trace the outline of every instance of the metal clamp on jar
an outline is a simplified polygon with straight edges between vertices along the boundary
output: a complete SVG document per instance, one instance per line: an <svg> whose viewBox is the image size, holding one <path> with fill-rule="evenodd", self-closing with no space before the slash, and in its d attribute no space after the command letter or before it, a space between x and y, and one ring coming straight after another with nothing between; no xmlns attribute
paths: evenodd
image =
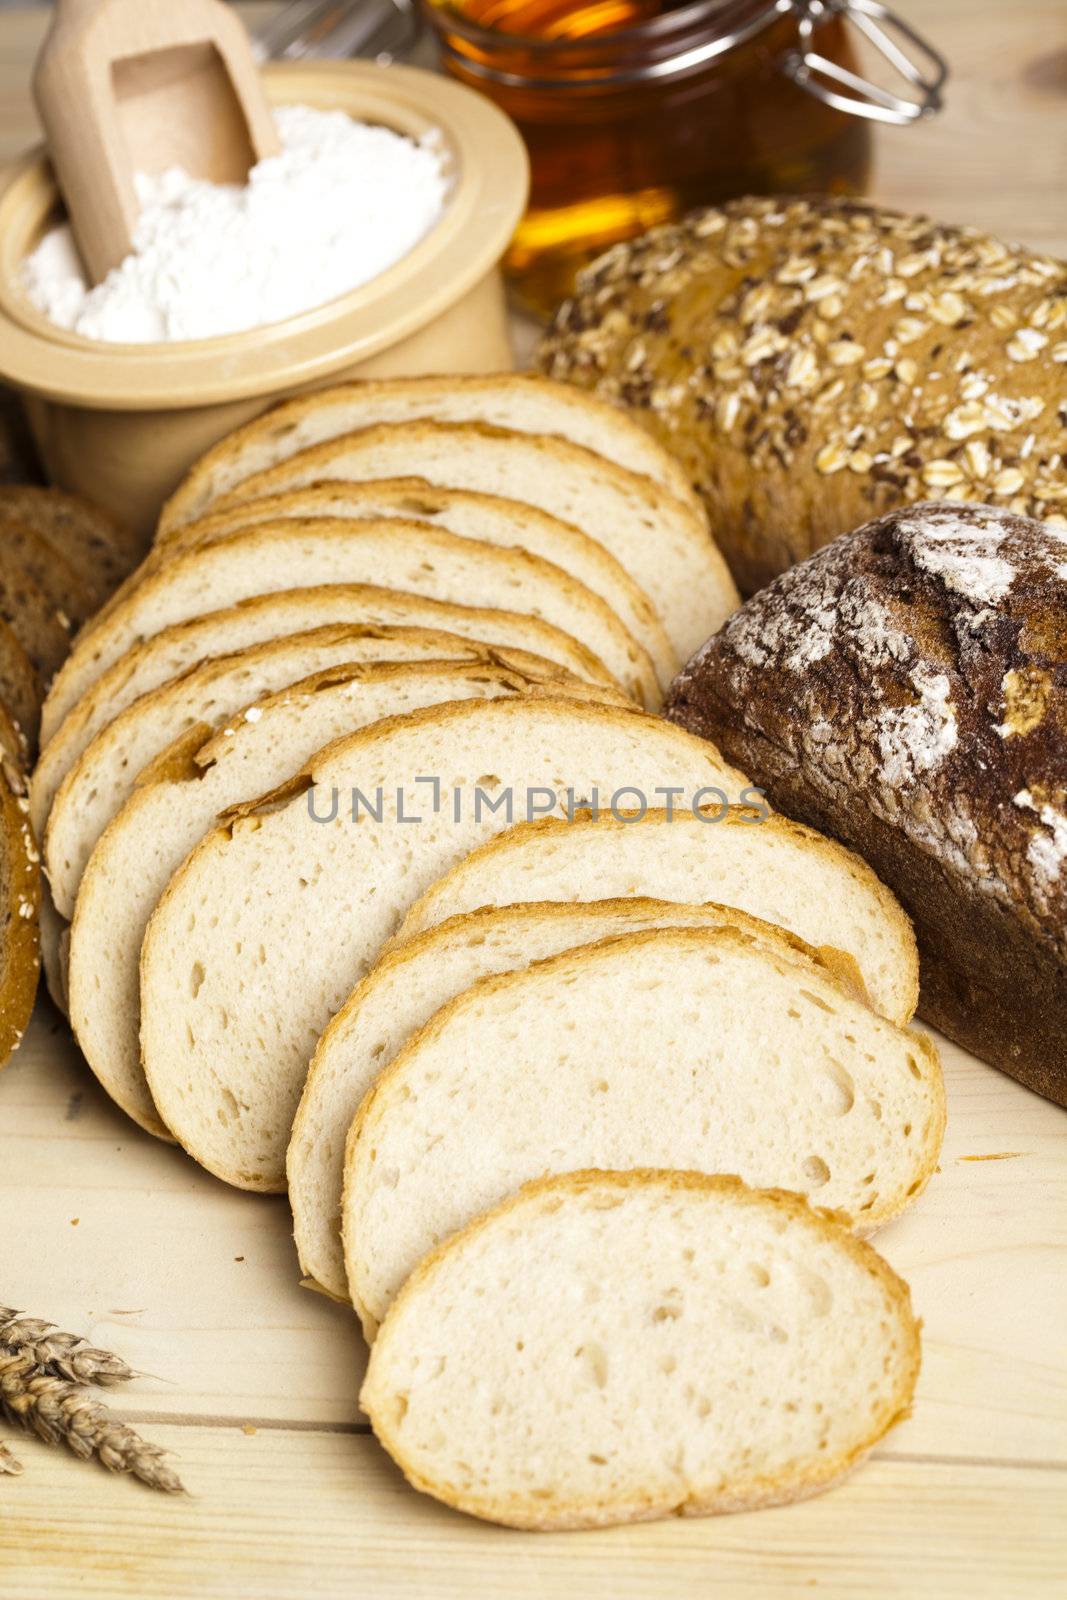
<svg viewBox="0 0 1067 1600"><path fill-rule="evenodd" d="M948 67L936 51L878 0L701 0L684 6L656 0L423 0L449 73L490 96L518 125L532 156L532 203L505 264L522 298L547 313L569 292L578 268L609 245L700 206L745 193L864 192L870 167L870 122L906 125L938 110ZM874 48L902 81L899 94L861 74L854 43Z"/></svg>

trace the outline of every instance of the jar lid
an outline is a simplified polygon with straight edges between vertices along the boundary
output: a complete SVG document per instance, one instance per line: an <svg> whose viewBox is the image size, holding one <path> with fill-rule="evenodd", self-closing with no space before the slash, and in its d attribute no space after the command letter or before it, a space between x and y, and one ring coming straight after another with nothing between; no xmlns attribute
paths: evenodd
<svg viewBox="0 0 1067 1600"><path fill-rule="evenodd" d="M577 38L549 39L482 27L436 2L425 7L439 34L443 53L461 63L463 75L512 88L563 92L574 87L579 74L582 84L609 87L673 80L700 70L788 18L795 20L798 46L783 55L780 68L795 84L835 109L886 123L905 124L941 109L940 91L949 73L946 61L913 28L878 0L698 0L693 4L665 11L636 25ZM837 20L853 24L913 91L907 96L892 92L822 55L817 48L819 29ZM498 62L513 51L543 65L543 70L510 71ZM461 51L456 39L471 47L472 54ZM553 69L568 72L566 77L551 76Z"/></svg>

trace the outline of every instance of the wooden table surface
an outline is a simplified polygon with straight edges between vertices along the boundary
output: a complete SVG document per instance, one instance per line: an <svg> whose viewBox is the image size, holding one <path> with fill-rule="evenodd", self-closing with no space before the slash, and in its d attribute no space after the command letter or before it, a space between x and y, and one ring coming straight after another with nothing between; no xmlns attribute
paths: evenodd
<svg viewBox="0 0 1067 1600"><path fill-rule="evenodd" d="M0 1298L118 1350L146 1376L115 1402L148 1437L174 1449L190 1494L169 1500L24 1438L13 1441L26 1472L0 1481L0 1594L7 1600L133 1597L414 1600L571 1600L671 1600L708 1593L720 1600L760 1600L815 1592L847 1600L926 1596L1018 1600L1065 1593L1067 1561L1067 1172L1064 1114L948 1045L943 1049L951 1115L940 1171L916 1210L880 1234L879 1247L909 1280L925 1326L923 1371L914 1414L846 1485L811 1503L756 1514L562 1536L516 1535L451 1513L408 1490L360 1421L356 1400L365 1355L352 1316L299 1286L285 1202L234 1193L131 1126L94 1085L58 1016L44 1003L20 1052L0 1078ZM900 9L937 39L956 69L947 112L938 123L880 137L877 195L890 202L984 225L1042 247L1067 252L1067 7L1062 0L902 0ZM0 16L0 157L24 146L34 129L25 83L42 15L4 11Z"/></svg>

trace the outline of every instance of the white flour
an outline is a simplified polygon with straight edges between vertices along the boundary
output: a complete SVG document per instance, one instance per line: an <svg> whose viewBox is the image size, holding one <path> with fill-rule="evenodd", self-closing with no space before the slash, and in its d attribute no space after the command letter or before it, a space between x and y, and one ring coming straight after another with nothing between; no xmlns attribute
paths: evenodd
<svg viewBox="0 0 1067 1600"><path fill-rule="evenodd" d="M1011 588L1016 575L1014 567L997 554L1009 534L991 515L983 523L976 512L967 521L946 519L898 520L899 531L910 540L913 559L920 568L941 579L955 593L980 605L994 605L1005 597Z"/></svg>
<svg viewBox="0 0 1067 1600"><path fill-rule="evenodd" d="M386 129L356 122L343 113L290 105L275 112L283 152L253 168L247 187L209 184L176 169L135 179L142 210L131 255L96 288L87 286L68 226L52 231L25 264L25 283L33 303L58 325L93 339L111 342L179 341L225 335L272 323L319 306L366 283L410 251L442 215L449 185L441 143L434 134L417 143Z"/></svg>

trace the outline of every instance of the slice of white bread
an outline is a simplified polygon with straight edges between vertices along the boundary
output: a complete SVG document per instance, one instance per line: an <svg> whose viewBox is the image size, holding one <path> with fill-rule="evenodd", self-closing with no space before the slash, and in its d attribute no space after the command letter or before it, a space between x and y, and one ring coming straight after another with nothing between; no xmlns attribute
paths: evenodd
<svg viewBox="0 0 1067 1600"><path fill-rule="evenodd" d="M244 480L320 442L373 425L431 419L446 422L486 422L524 432L560 436L650 478L696 507L699 503L681 465L623 411L575 388L531 375L500 374L486 377L446 375L350 383L287 401L244 426L207 452L194 466L164 508L160 523L160 536L203 515L212 503Z"/></svg>
<svg viewBox="0 0 1067 1600"><path fill-rule="evenodd" d="M558 664L585 681L611 684L615 681L595 656L568 634L524 613L459 605L371 585L341 584L292 589L248 598L230 606L166 628L130 649L81 693L80 673L72 673L63 686L54 685L42 725L45 747L38 762L31 791L32 814L36 830L42 833L52 795L65 773L93 736L132 701L209 657L247 647L281 635L331 623L433 630L449 646L441 650L442 657L455 657L461 640L502 647Z"/></svg>
<svg viewBox="0 0 1067 1600"><path fill-rule="evenodd" d="M498 495L534 506L581 530L609 550L652 600L678 660L686 661L740 603L735 585L711 536L705 516L646 479L567 441L476 424L414 422L369 428L309 449L250 479L219 501L216 510L227 509L243 501L328 481L365 481L397 476L419 476L436 485Z"/></svg>
<svg viewBox="0 0 1067 1600"><path fill-rule="evenodd" d="M303 1274L339 1299L350 1299L340 1229L345 1143L348 1131L366 1093L407 1041L425 1025L438 1010L481 978L527 967L559 952L616 934L663 926L744 926L758 936L765 925L737 910L637 898L568 905L561 902L531 903L479 911L453 919L385 952L329 1024L318 1046L295 1120L286 1163L295 1239ZM819 955L796 940L798 948L842 975L859 995L863 987L853 963L835 952ZM790 941L780 930L768 930L771 939Z"/></svg>
<svg viewBox="0 0 1067 1600"><path fill-rule="evenodd" d="M65 1016L69 1016L68 971L69 963L70 923L56 911L47 882L42 875L39 915L39 927L41 966L48 993L57 1009Z"/></svg>
<svg viewBox="0 0 1067 1600"><path fill-rule="evenodd" d="M658 705L659 687L649 658L606 604L563 571L540 558L470 540L425 525L392 519L375 522L312 520L266 524L184 553L137 585L116 609L81 631L60 686L60 697L67 707L129 648L167 627L253 596L288 589L338 583L371 583L440 601L508 610L521 609L579 639L601 659L627 690Z"/></svg>
<svg viewBox="0 0 1067 1600"><path fill-rule="evenodd" d="M530 1179L583 1167L654 1166L737 1173L747 1182L798 1190L848 1214L866 1232L897 1216L925 1186L936 1164L946 1119L938 1054L924 1036L894 1027L791 942L727 922L718 927L639 931L572 950L521 971L481 979L441 1009L380 1074L353 1122L346 1149L342 1225L349 1290L369 1337L418 1261L443 1239Z"/></svg>
<svg viewBox="0 0 1067 1600"><path fill-rule="evenodd" d="M914 930L898 902L861 858L807 826L764 812L711 808L697 816L690 807L676 805L671 811L650 808L644 817L585 813L568 822L549 819L520 824L480 846L428 889L409 911L398 936L401 940L459 913L526 900L582 901L633 895L734 905L791 931L814 946L831 944L851 954L863 975L872 1004L890 1020L903 1025L914 1015L920 982Z"/></svg>
<svg viewBox="0 0 1067 1600"><path fill-rule="evenodd" d="M477 843L518 815L572 805L595 788L610 795L623 786L718 786L735 798L746 784L711 745L642 712L541 697L448 705L384 722L327 748L275 794L240 808L203 840L172 880L149 925L142 951L142 1054L151 1092L165 1123L202 1165L240 1188L284 1190L286 1146L311 1057L324 1027L368 969L414 899Z"/></svg>
<svg viewBox="0 0 1067 1600"><path fill-rule="evenodd" d="M131 794L140 771L193 723L215 724L261 698L313 673L342 664L439 659L437 640L412 641L409 630L365 629L334 625L268 641L228 656L216 657L138 700L100 731L69 771L54 797L44 840L44 857L55 904L61 915L71 918L82 873L100 834ZM559 692L629 704L620 691L561 678L560 670L549 664L541 673L529 673L530 681L561 684ZM508 666L507 652L499 653L499 664ZM482 661L493 659L493 651L484 651Z"/></svg>
<svg viewBox="0 0 1067 1600"><path fill-rule="evenodd" d="M335 519L378 520L392 518L431 525L460 536L495 545L522 549L557 565L603 599L628 630L648 651L665 691L680 666L650 599L602 544L545 512L501 497L433 486L419 479L405 478L379 482L324 484L246 501L183 528L170 540L156 548L110 606L114 607L139 582L183 549L212 542L248 527L288 519Z"/></svg>
<svg viewBox="0 0 1067 1600"><path fill-rule="evenodd" d="M731 1177L647 1171L573 1173L529 1185L455 1236L421 1264L399 1295L373 1347L360 1399L380 1441L416 1488L472 1515L524 1529L567 1529L755 1509L811 1497L846 1475L910 1409L920 1366L919 1327L906 1285L874 1250L794 1194L749 1189Z"/></svg>
<svg viewBox="0 0 1067 1600"><path fill-rule="evenodd" d="M95 844L80 884L71 932L69 981L71 1020L85 1059L111 1097L148 1132L169 1136L151 1098L140 1060L139 957L148 920L174 872L227 807L279 785L325 745L377 720L453 700L525 696L550 686L552 693L594 697L606 692L575 681L570 685L517 671L487 649L480 664L433 661L379 665L339 665L295 683L239 712L213 737L203 725L184 732L142 773L133 792Z"/></svg>
<svg viewBox="0 0 1067 1600"><path fill-rule="evenodd" d="M39 974L38 912L40 893L39 857L27 814L27 807L22 780L9 759L0 759L0 1069L21 1041L32 1012Z"/></svg>

